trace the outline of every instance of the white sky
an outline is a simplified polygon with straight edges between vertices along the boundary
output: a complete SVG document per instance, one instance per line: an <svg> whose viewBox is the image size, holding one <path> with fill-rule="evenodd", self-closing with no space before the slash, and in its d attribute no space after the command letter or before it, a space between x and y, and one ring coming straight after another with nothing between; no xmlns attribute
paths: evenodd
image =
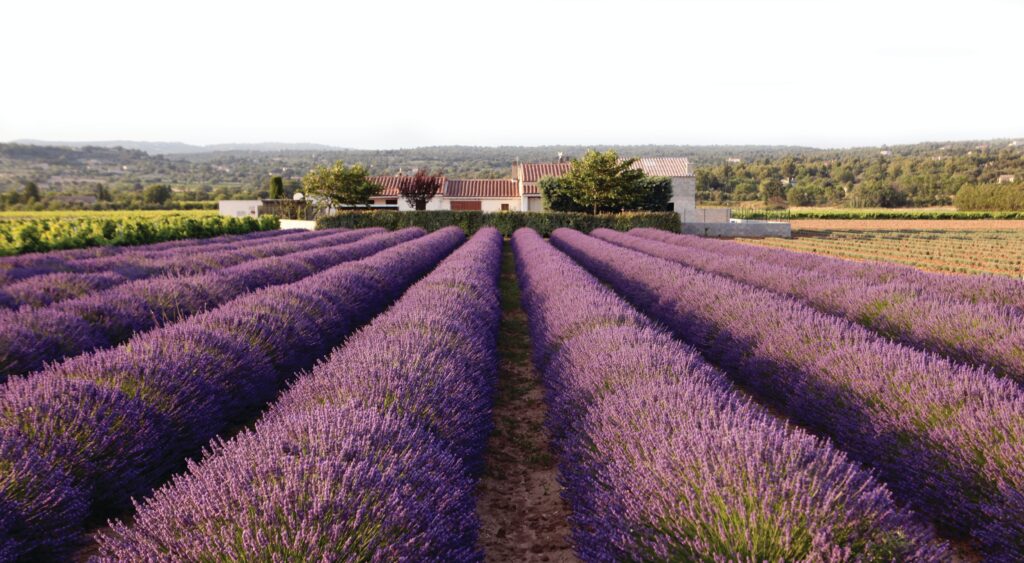
<svg viewBox="0 0 1024 563"><path fill-rule="evenodd" d="M5 0L0 6L0 139L180 141L201 144L228 142L317 142L360 149L450 144L794 144L832 146L1024 136L1024 2L1013 0L928 1L820 0L651 0L303 1Z"/></svg>

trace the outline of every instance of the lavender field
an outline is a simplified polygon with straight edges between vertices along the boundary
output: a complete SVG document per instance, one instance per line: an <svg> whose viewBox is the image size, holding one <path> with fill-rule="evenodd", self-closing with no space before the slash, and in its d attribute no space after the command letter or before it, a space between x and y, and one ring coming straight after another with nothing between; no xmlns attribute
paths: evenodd
<svg viewBox="0 0 1024 563"><path fill-rule="evenodd" d="M492 227L470 235L449 226L431 233L419 228L261 232L139 246L70 250L0 258L0 561L1020 561L1024 553L1024 283L1011 278L930 273L895 264L865 263L640 228L630 231L557 229L548 240L525 228L506 240Z"/></svg>

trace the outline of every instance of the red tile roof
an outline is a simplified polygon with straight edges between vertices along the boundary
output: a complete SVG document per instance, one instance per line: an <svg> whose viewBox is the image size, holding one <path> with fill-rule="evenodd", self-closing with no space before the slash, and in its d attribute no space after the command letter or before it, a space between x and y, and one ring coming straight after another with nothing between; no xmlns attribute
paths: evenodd
<svg viewBox="0 0 1024 563"><path fill-rule="evenodd" d="M440 195L451 198L514 198L519 196L517 181L512 179L444 179ZM562 176L571 168L571 162L551 163L520 163L516 170L517 177L522 180L525 195L539 195L537 181L544 176ZM648 176L666 176L671 177L692 176L688 159L679 157L638 158L634 167L643 170ZM377 197L398 197L400 184L409 176L373 176L368 179L382 188Z"/></svg>
<svg viewBox="0 0 1024 563"><path fill-rule="evenodd" d="M451 198L515 198L519 197L517 181L512 179L444 179L439 195ZM410 176L374 176L367 178L373 183L381 187L380 192L374 197L398 197L401 183Z"/></svg>
<svg viewBox="0 0 1024 563"><path fill-rule="evenodd" d="M568 172L571 167L571 162L563 162L561 163L524 163L520 165L520 176L523 181L529 183L536 182L541 178L547 176L560 176Z"/></svg>
<svg viewBox="0 0 1024 563"><path fill-rule="evenodd" d="M688 159L679 157L654 157L650 158L639 158L633 167L643 170L646 175L651 176L682 177L693 175L690 168Z"/></svg>
<svg viewBox="0 0 1024 563"><path fill-rule="evenodd" d="M372 176L367 179L373 183L381 187L381 189L377 196L396 197L399 195L399 188L401 184L408 176Z"/></svg>
<svg viewBox="0 0 1024 563"><path fill-rule="evenodd" d="M518 181L510 179L448 179L443 190L445 197L450 198L519 198Z"/></svg>

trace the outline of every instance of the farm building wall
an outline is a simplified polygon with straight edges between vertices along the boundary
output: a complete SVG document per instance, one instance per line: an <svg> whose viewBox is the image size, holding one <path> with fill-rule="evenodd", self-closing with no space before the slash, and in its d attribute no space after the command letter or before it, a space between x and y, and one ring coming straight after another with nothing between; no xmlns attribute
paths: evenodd
<svg viewBox="0 0 1024 563"><path fill-rule="evenodd" d="M727 238L736 237L763 238L768 237L791 238L791 227L790 223L731 219L727 222L682 222L682 233L708 237L723 237Z"/></svg>

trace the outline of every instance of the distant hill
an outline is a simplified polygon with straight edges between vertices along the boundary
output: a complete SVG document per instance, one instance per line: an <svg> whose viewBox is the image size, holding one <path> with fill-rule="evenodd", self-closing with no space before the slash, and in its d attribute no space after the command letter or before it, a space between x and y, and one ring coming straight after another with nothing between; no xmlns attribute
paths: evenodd
<svg viewBox="0 0 1024 563"><path fill-rule="evenodd" d="M104 141L83 141L79 142L63 141L50 141L30 139L13 140L13 144L78 148L84 147L121 148L132 150L139 150L151 155L166 155L197 154L219 152L270 152L293 151L321 151L344 150L339 147L312 143L235 143L204 145L195 145L178 142L157 142L120 140Z"/></svg>

